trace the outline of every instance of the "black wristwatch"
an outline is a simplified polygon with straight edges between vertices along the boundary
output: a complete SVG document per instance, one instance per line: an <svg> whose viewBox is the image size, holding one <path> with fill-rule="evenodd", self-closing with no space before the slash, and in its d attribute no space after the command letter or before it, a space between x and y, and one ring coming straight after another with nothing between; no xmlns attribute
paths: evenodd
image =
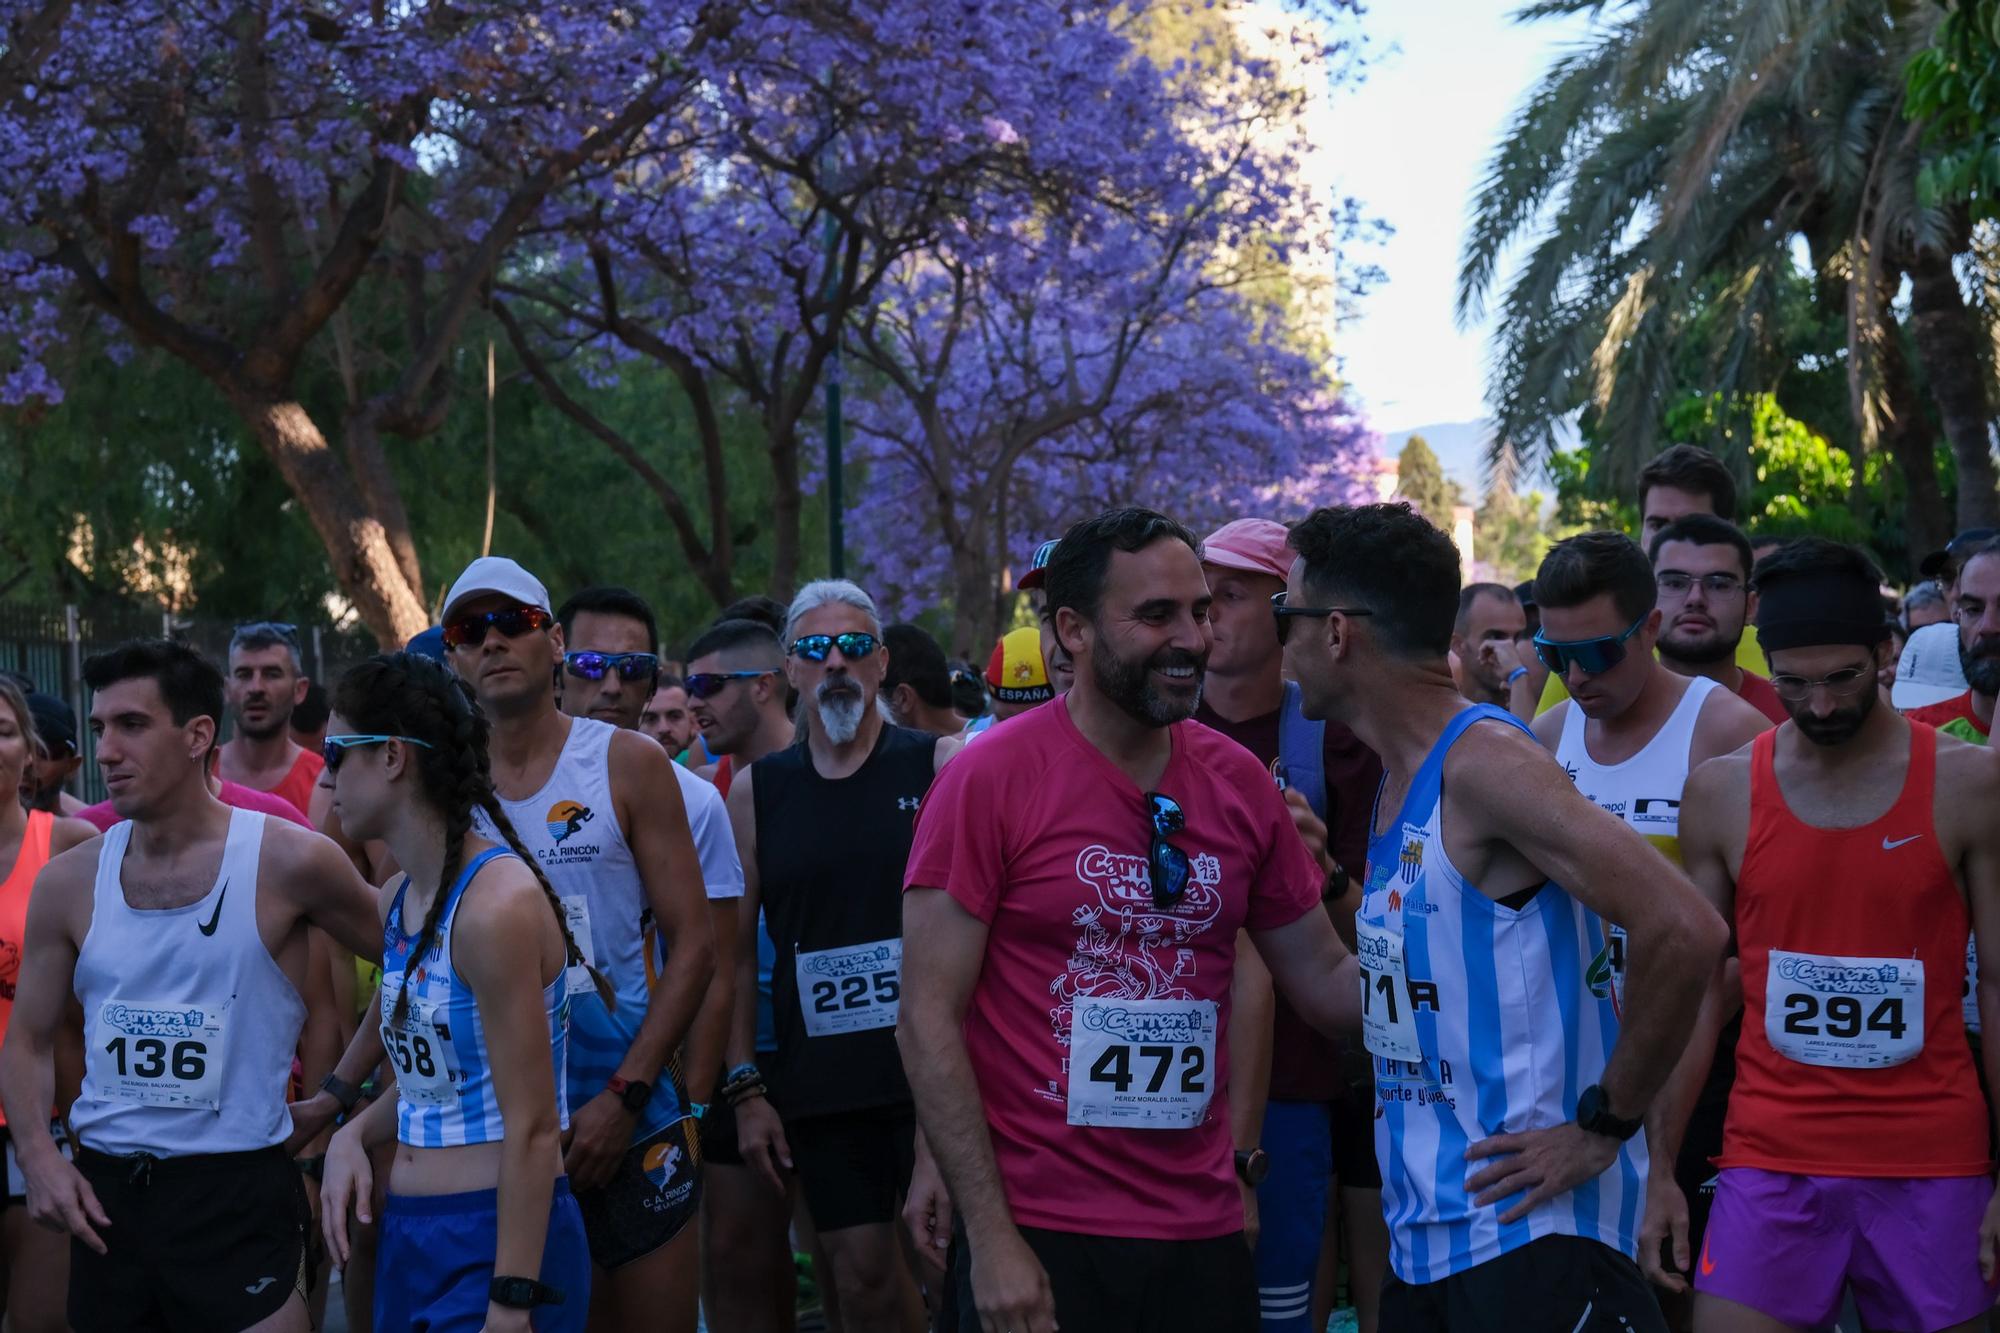
<svg viewBox="0 0 2000 1333"><path fill-rule="evenodd" d="M1241 1181L1252 1188L1259 1188L1269 1173L1270 1162L1268 1154L1259 1147L1247 1150L1237 1149L1234 1155L1236 1173Z"/></svg>
<svg viewBox="0 0 2000 1333"><path fill-rule="evenodd" d="M1643 1127L1643 1119L1621 1119L1611 1113L1607 1097L1600 1085L1593 1084L1583 1091L1577 1105L1576 1119L1580 1127L1587 1132L1610 1137L1620 1141L1630 1141Z"/></svg>
<svg viewBox="0 0 2000 1333"><path fill-rule="evenodd" d="M642 1080L627 1080L614 1076L607 1082L607 1089L619 1097L624 1108L634 1115L640 1114L648 1104L653 1092L653 1085Z"/></svg>
<svg viewBox="0 0 2000 1333"><path fill-rule="evenodd" d="M492 1303L516 1309L531 1309L537 1306L562 1304L566 1298L563 1291L530 1278L510 1276L497 1276L492 1279L489 1290L489 1299Z"/></svg>
<svg viewBox="0 0 2000 1333"><path fill-rule="evenodd" d="M329 1073L323 1080L320 1086L321 1090L334 1096L342 1114L350 1113L362 1097L362 1089L340 1079L336 1074Z"/></svg>

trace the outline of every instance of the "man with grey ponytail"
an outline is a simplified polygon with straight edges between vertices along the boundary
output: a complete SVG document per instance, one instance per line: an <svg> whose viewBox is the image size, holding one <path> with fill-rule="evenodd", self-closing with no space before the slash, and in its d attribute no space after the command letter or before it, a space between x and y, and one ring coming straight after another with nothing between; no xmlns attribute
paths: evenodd
<svg viewBox="0 0 2000 1333"><path fill-rule="evenodd" d="M734 1107L742 1160L782 1193L785 1172L796 1169L806 1206L824 1244L844 1326L851 1333L910 1333L923 1327L924 1310L895 1231L899 1198L908 1186L913 1159L914 1116L894 1037L900 990L901 881L918 807L938 766L957 748L957 742L894 726L875 707L888 659L879 616L870 595L849 581L829 580L806 584L789 608L783 637L786 677L798 693L804 736L796 745L760 758L733 778L727 798L745 872L744 921L764 909L776 951L771 990L777 1050L762 1069L754 1060L754 967L740 966L729 1070L721 1095Z"/></svg>

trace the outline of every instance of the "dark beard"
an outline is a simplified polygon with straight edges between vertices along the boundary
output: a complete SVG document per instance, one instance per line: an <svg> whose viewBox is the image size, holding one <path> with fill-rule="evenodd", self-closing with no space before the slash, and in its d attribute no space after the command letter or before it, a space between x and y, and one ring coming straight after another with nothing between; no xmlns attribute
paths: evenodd
<svg viewBox="0 0 2000 1333"><path fill-rule="evenodd" d="M1741 642L1743 634L1740 628L1734 637L1726 638L1719 628L1708 640L1691 643L1685 643L1663 635L1657 645L1660 657L1694 666L1710 666L1733 658Z"/></svg>
<svg viewBox="0 0 2000 1333"><path fill-rule="evenodd" d="M1812 715L1805 704L1787 705L1787 710L1801 735L1816 745L1831 747L1847 743L1859 732L1878 703L1877 691L1871 681L1851 705L1838 710L1829 717L1821 718Z"/></svg>
<svg viewBox="0 0 2000 1333"><path fill-rule="evenodd" d="M1098 635L1096 651L1091 655L1091 672L1098 689L1124 712L1147 726L1163 727L1192 718L1198 706L1207 657L1173 649L1165 649L1148 659L1134 662L1118 656L1109 650L1105 636ZM1195 695L1186 705L1161 696L1150 683L1149 672L1154 668L1189 666L1195 668Z"/></svg>
<svg viewBox="0 0 2000 1333"><path fill-rule="evenodd" d="M2000 640L1989 639L1977 641L1969 651L1961 637L1959 648L1961 667L1968 684L1975 693L1989 697L2000 694Z"/></svg>

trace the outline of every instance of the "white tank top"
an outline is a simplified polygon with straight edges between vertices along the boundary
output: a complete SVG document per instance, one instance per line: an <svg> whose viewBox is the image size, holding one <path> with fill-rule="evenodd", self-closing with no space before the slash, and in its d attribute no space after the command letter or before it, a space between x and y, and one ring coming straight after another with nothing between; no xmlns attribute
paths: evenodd
<svg viewBox="0 0 2000 1333"><path fill-rule="evenodd" d="M140 910L128 906L120 875L133 824L118 822L102 839L96 875L92 921L76 961L74 989L84 1012L86 1074L70 1116L79 1142L102 1153L171 1157L251 1151L282 1143L291 1131L287 1084L306 1014L304 1003L260 936L256 917L259 859L266 815L233 809L216 885L196 903L174 909Z"/></svg>
<svg viewBox="0 0 2000 1333"><path fill-rule="evenodd" d="M1679 866L1678 819L1683 790L1690 771L1690 752L1702 705L1719 683L1706 677L1691 677L1678 705L1653 738L1632 757L1618 764L1602 764L1591 758L1585 741L1586 717L1573 701L1569 705L1555 754L1582 794L1606 811L1620 817ZM1625 968L1625 929L1614 925L1608 928L1615 992L1622 1003Z"/></svg>
<svg viewBox="0 0 2000 1333"><path fill-rule="evenodd" d="M569 968L568 985L571 1001L568 1059L569 1106L579 1107L603 1090L634 1040L649 1003L646 924L648 903L635 860L619 825L613 799L607 752L618 729L595 719L573 718L562 752L542 789L526 799L499 799L524 848L534 856L564 905L570 928L587 962L603 974L616 996L616 1008L607 1010L584 968ZM639 1119L636 1135L641 1138L684 1116L674 1077L655 1078L653 1099ZM482 810L474 810L474 826L490 840L503 841Z"/></svg>

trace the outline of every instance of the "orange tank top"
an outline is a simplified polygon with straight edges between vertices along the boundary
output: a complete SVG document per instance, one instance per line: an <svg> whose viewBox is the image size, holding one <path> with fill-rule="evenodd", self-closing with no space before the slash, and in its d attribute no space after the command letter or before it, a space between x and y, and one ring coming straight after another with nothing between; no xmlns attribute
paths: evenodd
<svg viewBox="0 0 2000 1333"><path fill-rule="evenodd" d="M31 891L37 875L49 859L54 816L47 811L28 812L27 824L16 859L5 880L0 882L0 1033L10 1020L21 961L26 919ZM5 1126L4 1114L0 1114L0 1126Z"/></svg>
<svg viewBox="0 0 2000 1333"><path fill-rule="evenodd" d="M1961 992L1970 916L1963 894L1939 847L1933 821L1937 740L1931 727L1913 726L1903 791L1886 814L1861 828L1831 829L1807 825L1788 809L1774 772L1775 732L1767 731L1754 741L1749 830L1734 900L1744 1004L1742 1032L1719 1165L1828 1176L1926 1178L1984 1174L1990 1168L1986 1112L1963 1024Z"/></svg>

